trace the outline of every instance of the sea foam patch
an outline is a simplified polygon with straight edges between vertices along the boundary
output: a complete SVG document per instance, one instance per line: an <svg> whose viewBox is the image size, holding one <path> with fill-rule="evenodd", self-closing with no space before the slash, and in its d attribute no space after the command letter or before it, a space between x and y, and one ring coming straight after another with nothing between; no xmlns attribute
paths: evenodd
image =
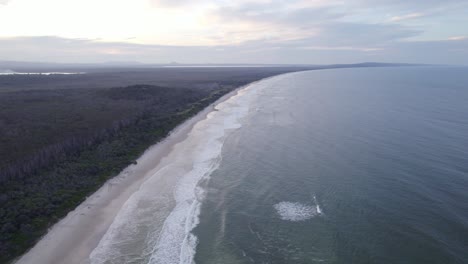
<svg viewBox="0 0 468 264"><path fill-rule="evenodd" d="M276 211L282 220L298 222L296 221L304 221L312 218L318 215L323 214L318 204L314 205L309 205L296 202L288 202L284 201L273 205Z"/></svg>

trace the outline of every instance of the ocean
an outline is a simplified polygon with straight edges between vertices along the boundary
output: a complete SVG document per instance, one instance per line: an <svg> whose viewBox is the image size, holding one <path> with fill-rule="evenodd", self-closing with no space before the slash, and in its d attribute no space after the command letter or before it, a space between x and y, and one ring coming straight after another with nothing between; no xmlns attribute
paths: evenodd
<svg viewBox="0 0 468 264"><path fill-rule="evenodd" d="M432 67L428 66L321 70L284 74L251 84L239 90L236 95L218 104L206 119L197 123L186 139L176 145L161 168L129 199L91 256L91 263L227 263L468 263L468 67ZM155 186L168 185L167 191L154 192Z"/></svg>

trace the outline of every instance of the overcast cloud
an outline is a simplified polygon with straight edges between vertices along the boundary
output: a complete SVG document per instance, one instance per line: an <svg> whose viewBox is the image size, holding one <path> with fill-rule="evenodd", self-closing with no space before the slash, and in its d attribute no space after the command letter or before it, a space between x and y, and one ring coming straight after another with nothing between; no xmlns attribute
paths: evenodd
<svg viewBox="0 0 468 264"><path fill-rule="evenodd" d="M362 0L349 1L331 0L278 0L196 1L138 0L102 0L98 2L90 0L12 0L8 2L0 0L0 24L5 26L0 27L0 60L67 62L137 61L148 63L165 63L175 61L182 63L347 63L365 61L464 64L468 63L468 1L454 0L439 1L431 0L382 0L378 1Z"/></svg>

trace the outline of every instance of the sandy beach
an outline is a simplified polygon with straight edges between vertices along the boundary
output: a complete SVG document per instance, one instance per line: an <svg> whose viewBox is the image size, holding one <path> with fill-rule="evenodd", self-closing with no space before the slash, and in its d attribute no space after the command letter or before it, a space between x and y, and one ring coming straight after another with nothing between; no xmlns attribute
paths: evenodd
<svg viewBox="0 0 468 264"><path fill-rule="evenodd" d="M81 264L90 263L89 255L97 246L124 204L141 186L144 182L163 166L164 158L169 154L176 144L184 140L197 122L205 119L218 103L226 100L237 93L237 89L224 96L208 107L173 130L168 137L159 143L152 146L137 160L137 164L129 166L117 176L109 180L96 192L90 196L79 206L51 228L47 234L29 251L15 262L19 264Z"/></svg>

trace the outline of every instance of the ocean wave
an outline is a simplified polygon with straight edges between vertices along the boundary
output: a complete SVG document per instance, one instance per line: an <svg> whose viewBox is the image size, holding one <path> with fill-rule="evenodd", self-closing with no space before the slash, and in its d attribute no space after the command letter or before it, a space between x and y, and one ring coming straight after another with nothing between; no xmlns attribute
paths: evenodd
<svg viewBox="0 0 468 264"><path fill-rule="evenodd" d="M169 155L161 161L160 167L142 185L139 190L130 197L119 212L108 230L90 256L91 264L114 263L124 263L138 258L138 262L154 264L165 263L178 263L182 264L193 263L198 239L191 231L199 224L199 216L205 192L200 183L208 180L213 171L217 169L221 161L222 148L225 140L230 132L241 127L241 119L249 113L249 103L257 97L262 87L266 87L268 82L264 81L238 90L236 94L215 106L216 111L210 112L204 120L198 122L192 129L185 140L175 145Z"/></svg>
<svg viewBox="0 0 468 264"><path fill-rule="evenodd" d="M295 222L304 221L312 218L323 213L319 205L314 197L315 204L313 205L305 204L297 202L289 202L285 201L275 204L274 207L276 211L282 220L291 221Z"/></svg>
<svg viewBox="0 0 468 264"><path fill-rule="evenodd" d="M198 239L191 231L198 225L202 202L205 196L205 190L198 184L204 180L208 180L212 172L217 169L221 161L222 147L229 131L241 127L240 119L248 113L249 96L245 94L245 90L240 90L237 94L226 101L219 104L214 108L218 111L211 112L208 116L206 120L201 121L195 128L191 135L199 144L194 148L193 157L194 165L192 170L180 179L174 191L174 197L177 204L165 221L164 225L153 250L149 262L151 264L175 263L186 264L193 263L197 243Z"/></svg>

